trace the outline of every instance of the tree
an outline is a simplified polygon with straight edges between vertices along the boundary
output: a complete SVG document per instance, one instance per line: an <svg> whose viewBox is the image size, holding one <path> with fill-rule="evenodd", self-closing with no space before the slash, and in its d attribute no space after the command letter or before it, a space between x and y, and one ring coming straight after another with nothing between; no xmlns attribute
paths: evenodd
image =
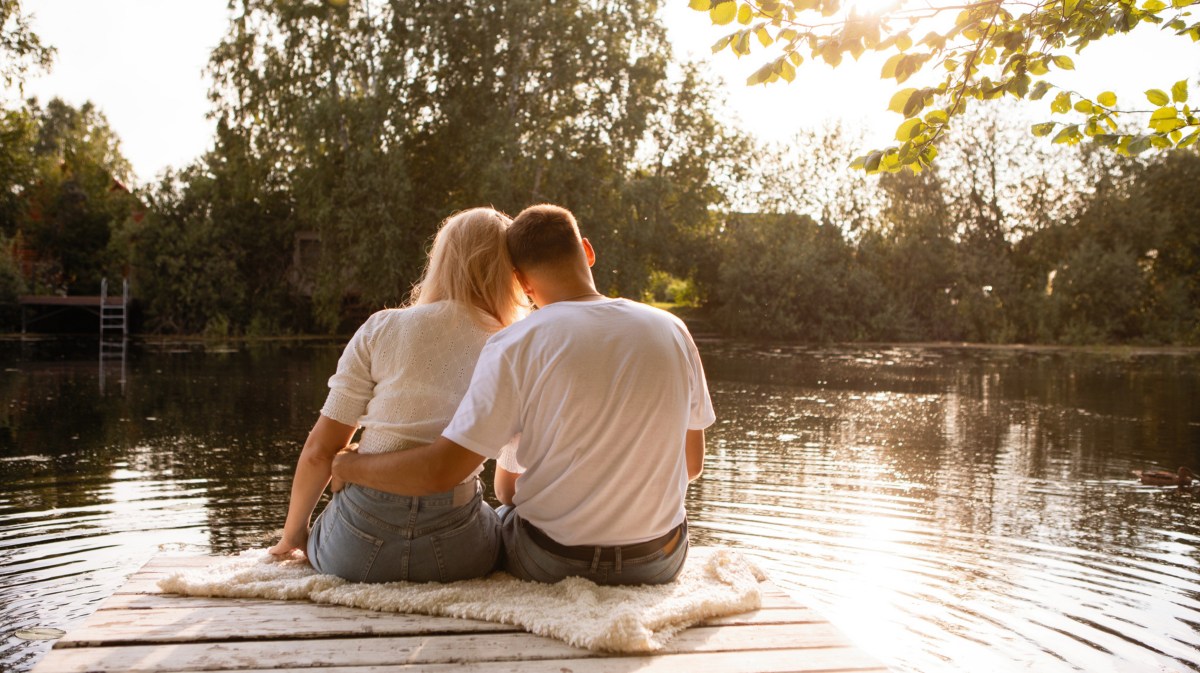
<svg viewBox="0 0 1200 673"><path fill-rule="evenodd" d="M994 100L1010 95L1019 99L1039 100L1053 92L1051 113L1079 112L1083 117L1073 123L1050 121L1032 126L1033 135L1052 136L1055 143L1076 144L1086 137L1121 154L1138 154L1152 148L1191 147L1200 139L1200 116L1188 104L1188 82L1184 79L1168 87L1147 89L1145 96L1152 109L1140 110L1146 103L1125 101L1122 105L1110 90L1089 96L1056 88L1046 77L1053 69L1072 70L1075 64L1067 51L1078 52L1094 41L1131 30L1142 23L1156 24L1173 35L1200 41L1200 21L1194 21L1188 9L1200 0L1144 0L1044 0L1030 4L1011 0L976 0L951 4L906 4L898 0L882 13L865 13L838 0L690 0L691 8L709 13L715 25L738 23L743 27L717 41L712 51L731 50L740 57L759 47L779 53L748 78L749 84L791 81L806 56L836 66L848 55L856 59L869 50L892 54L883 65L881 76L902 85L924 70L936 84L898 89L888 106L905 117L895 133L899 145L874 150L855 159L853 165L871 172L929 168L938 153L937 143L972 100ZM1144 133L1129 132L1117 122L1121 116L1133 114L1149 115Z"/></svg>
<svg viewBox="0 0 1200 673"><path fill-rule="evenodd" d="M18 90L22 90L25 77L29 72L49 68L53 60L55 50L50 46L43 44L39 36L31 30L28 15L22 14L20 0L0 0L0 79L6 89L15 86Z"/></svg>
<svg viewBox="0 0 1200 673"><path fill-rule="evenodd" d="M589 0L484 2L295 2L291 0L236 0L229 32L210 60L219 137L206 169L186 179L216 177L222 186L206 192L232 203L225 190L237 191L242 202L288 196L289 217L252 220L232 209L226 216L244 224L239 236L290 241L294 235L316 236L320 252L310 263L314 309L321 326L334 330L350 311L399 303L420 272L428 242L440 219L461 208L488 204L512 213L534 202L555 201L572 209L601 253L596 276L606 291L637 294L650 272L645 243L653 239L655 250L670 250L663 236L687 242L713 220L707 207L722 198L709 187L714 165L734 165L733 150L702 130L711 96L668 84L669 44L652 8L638 3L599 3ZM678 136L656 167L644 149L663 137L665 129ZM260 271L284 276L287 264Z"/></svg>
<svg viewBox="0 0 1200 673"><path fill-rule="evenodd" d="M7 113L6 134L17 141L12 153L16 160L4 162L15 167L12 176L5 176L8 195L1 204L6 235L19 234L35 252L39 261L29 289L40 292L61 291L90 294L98 292L102 276L123 272L122 252L108 249L111 235L131 215L136 203L122 183L131 175L130 165L121 153L119 141L102 113L89 102L77 108L53 98L44 108L35 100L28 101L24 111Z"/></svg>
<svg viewBox="0 0 1200 673"><path fill-rule="evenodd" d="M716 319L723 332L736 336L814 341L844 341L866 338L869 319L881 307L871 299L877 298L878 280L856 263L853 250L836 226L820 225L806 215L753 214L730 216L725 224Z"/></svg>

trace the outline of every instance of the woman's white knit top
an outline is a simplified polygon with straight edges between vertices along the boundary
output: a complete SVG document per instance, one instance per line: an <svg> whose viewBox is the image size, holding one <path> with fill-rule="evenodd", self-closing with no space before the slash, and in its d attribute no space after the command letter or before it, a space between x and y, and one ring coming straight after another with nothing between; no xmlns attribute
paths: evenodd
<svg viewBox="0 0 1200 673"><path fill-rule="evenodd" d="M351 339L340 358L336 372L329 380L330 392L320 414L342 423L363 428L358 450L363 453L377 453L430 444L440 435L454 414L469 385L476 362L485 342L501 326L494 319L486 318L495 326L485 330L474 318L479 315L474 307L451 301L380 311L370 316Z"/></svg>

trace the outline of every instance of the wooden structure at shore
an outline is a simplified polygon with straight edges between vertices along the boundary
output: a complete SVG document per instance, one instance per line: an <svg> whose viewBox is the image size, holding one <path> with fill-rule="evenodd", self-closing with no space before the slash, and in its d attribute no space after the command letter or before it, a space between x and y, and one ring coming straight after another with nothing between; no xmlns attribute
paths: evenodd
<svg viewBox="0 0 1200 673"><path fill-rule="evenodd" d="M128 280L122 281L122 291L120 295L108 296L108 281L105 277L102 281L100 295L82 295L70 296L48 295L23 295L18 298L21 316L21 334L26 333L28 324L44 319L73 308L80 308L99 316L99 330L102 341L108 332L119 331L122 338L128 335L128 310L130 298ZM53 309L51 313L37 317L32 320L27 319L27 307L49 307Z"/></svg>
<svg viewBox="0 0 1200 673"><path fill-rule="evenodd" d="M160 555L150 561L83 623L58 641L32 673L231 671L317 671L327 673L373 673L409 671L471 673L610 673L614 672L761 673L836 671L887 672L877 660L849 644L832 625L776 588L766 586L761 610L712 620L678 634L664 651L650 655L614 655L589 651L498 623L428 616L387 613L297 601L181 597L161 594L156 582L171 573L210 562L212 557Z"/></svg>

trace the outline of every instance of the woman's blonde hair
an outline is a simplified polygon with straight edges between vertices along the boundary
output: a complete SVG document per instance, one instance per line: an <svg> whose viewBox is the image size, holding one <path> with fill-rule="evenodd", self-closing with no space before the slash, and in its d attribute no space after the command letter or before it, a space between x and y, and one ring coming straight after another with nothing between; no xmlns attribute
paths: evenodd
<svg viewBox="0 0 1200 673"><path fill-rule="evenodd" d="M445 300L453 300L474 306L497 320L501 326L507 326L521 317L527 308L527 300L515 278L507 247L506 236L511 220L507 215L490 208L472 208L452 215L442 222L435 237L422 279L415 285L410 296L410 305L427 304Z"/></svg>

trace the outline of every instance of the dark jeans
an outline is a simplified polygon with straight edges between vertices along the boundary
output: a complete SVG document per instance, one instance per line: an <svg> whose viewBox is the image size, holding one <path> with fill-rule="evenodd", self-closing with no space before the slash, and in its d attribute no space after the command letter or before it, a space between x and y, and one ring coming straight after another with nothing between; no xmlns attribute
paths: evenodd
<svg viewBox="0 0 1200 673"><path fill-rule="evenodd" d="M519 578L551 584L570 576L578 576L602 585L664 584L673 581L682 569L688 550L686 522L682 527L681 538L669 553L659 550L645 555L630 557L619 555L613 560L591 560L587 561L564 557L541 548L530 536L515 509L509 505L498 509L501 520L501 531L505 552L504 570Z"/></svg>

